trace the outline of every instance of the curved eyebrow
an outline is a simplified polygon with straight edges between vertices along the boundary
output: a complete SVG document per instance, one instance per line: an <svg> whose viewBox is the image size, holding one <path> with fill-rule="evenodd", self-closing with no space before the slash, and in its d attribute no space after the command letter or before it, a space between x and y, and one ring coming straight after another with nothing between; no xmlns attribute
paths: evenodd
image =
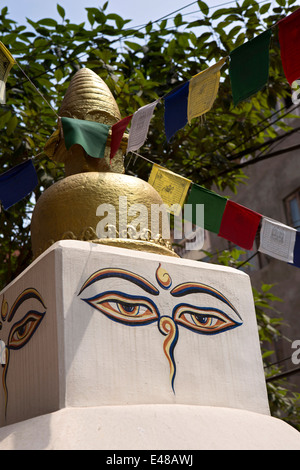
<svg viewBox="0 0 300 470"><path fill-rule="evenodd" d="M79 296L83 291L83 290L92 284L100 280L113 277L121 278L129 281L137 285L147 292L153 295L159 295L159 292L157 288L144 278L142 276L120 268L106 268L97 271L90 276L85 282L82 286L78 294Z"/></svg>
<svg viewBox="0 0 300 470"><path fill-rule="evenodd" d="M195 282L186 282L188 283L183 283L173 288L171 292L170 292L172 296L176 297L180 297L191 294L196 293L204 293L212 296L220 300L230 307L236 314L242 320L238 312L232 304L221 292L214 288L210 286L201 283Z"/></svg>
<svg viewBox="0 0 300 470"><path fill-rule="evenodd" d="M37 299L43 306L46 310L46 308L45 304L41 296L38 291L34 288L27 288L18 296L11 308L8 318L8 322L11 322L17 310L20 306L22 303L31 298Z"/></svg>

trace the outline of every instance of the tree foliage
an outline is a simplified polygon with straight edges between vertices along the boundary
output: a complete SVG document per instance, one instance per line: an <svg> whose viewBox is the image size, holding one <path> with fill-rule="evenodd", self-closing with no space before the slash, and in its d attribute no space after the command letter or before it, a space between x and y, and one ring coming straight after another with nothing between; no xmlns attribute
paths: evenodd
<svg viewBox="0 0 300 470"><path fill-rule="evenodd" d="M245 0L217 10L211 8L203 1L195 2L199 9L196 20L187 23L183 14L177 13L175 17L148 24L138 29L130 26L130 21L115 13L107 13L108 1L99 8L86 8L86 20L79 24L72 24L62 6L57 5L60 21L47 17L35 22L27 18L27 25L20 25L10 18L7 6L2 9L0 15L1 26L0 39L18 62L10 73L7 84L7 104L0 107L1 150L0 163L2 172L33 156L40 183L33 194L1 214L1 253L0 282L3 287L25 268L31 260L30 235L30 218L34 203L44 189L63 176L63 168L48 159L43 152L44 144L56 128L57 116L45 100L57 111L71 78L78 69L84 66L92 69L106 81L116 99L123 117L132 113L142 106L164 96L178 85L230 53L233 49L271 26L295 9L295 0L277 0L278 6L272 8L270 3ZM159 163L199 184L209 187L215 183L222 191L227 187L235 191L244 176L242 170L233 166L243 154L252 156L258 146L276 137L279 128L287 129L280 117L287 111L283 103L279 112L277 106L292 95L282 69L277 32L275 27L270 50L270 79L266 89L236 107L233 106L228 68L224 65L218 95L212 111L206 114L204 120L196 119L176 134L170 143L166 142L164 131L163 102L156 109L149 131L147 143L140 151L146 158ZM134 164L128 155L126 163L129 172L147 180L151 165L140 158ZM275 117L279 119L275 128L273 124Z"/></svg>

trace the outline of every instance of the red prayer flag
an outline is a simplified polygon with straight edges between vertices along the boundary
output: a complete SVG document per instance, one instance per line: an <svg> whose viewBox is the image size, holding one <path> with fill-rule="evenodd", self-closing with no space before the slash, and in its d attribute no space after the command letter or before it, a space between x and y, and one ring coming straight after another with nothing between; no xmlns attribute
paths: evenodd
<svg viewBox="0 0 300 470"><path fill-rule="evenodd" d="M285 75L290 85L296 80L300 78L300 8L293 13L281 20L278 24L279 32L279 36L281 59Z"/></svg>
<svg viewBox="0 0 300 470"><path fill-rule="evenodd" d="M118 150L124 133L128 125L131 120L133 115L124 118L112 126L111 147L110 156L110 160L112 159Z"/></svg>
<svg viewBox="0 0 300 470"><path fill-rule="evenodd" d="M223 215L219 232L219 236L228 240L240 247L248 250L252 249L254 241L262 215L259 214L249 209L230 200L228 200Z"/></svg>

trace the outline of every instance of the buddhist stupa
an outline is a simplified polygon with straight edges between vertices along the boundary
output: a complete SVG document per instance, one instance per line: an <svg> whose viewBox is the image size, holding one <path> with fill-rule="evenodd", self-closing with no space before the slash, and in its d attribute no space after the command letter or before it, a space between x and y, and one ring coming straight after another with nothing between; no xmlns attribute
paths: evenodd
<svg viewBox="0 0 300 470"><path fill-rule="evenodd" d="M138 178L124 174L124 154L127 145L128 135L124 134L121 145L114 158L110 161L110 135L107 140L104 158L94 158L88 155L82 147L76 144L67 150L62 133L62 127L59 119L57 129L46 144L45 149L46 154L56 162L63 162L65 166L65 178L55 183L45 191L37 202L32 218L31 229L32 247L35 258L58 240L73 239L100 243L176 256L168 240L163 240L160 234L147 231L142 239L135 239L123 234L118 234L119 220L119 196L127 197L128 208L133 204L142 204L147 207L149 227L151 220L151 204L162 205L163 201L155 189L146 182ZM103 80L91 70L87 68L82 68L73 76L58 113L60 117L65 117L96 122L112 126L121 119L119 108L110 90ZM96 232L96 228L100 217L96 215L97 209L100 204L112 204L116 210L116 238L98 238ZM132 218L128 217L128 227Z"/></svg>

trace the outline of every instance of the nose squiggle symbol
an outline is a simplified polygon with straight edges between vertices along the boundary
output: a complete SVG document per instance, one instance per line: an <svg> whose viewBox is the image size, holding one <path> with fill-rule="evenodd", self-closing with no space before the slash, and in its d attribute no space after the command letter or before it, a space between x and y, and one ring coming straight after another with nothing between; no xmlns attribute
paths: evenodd
<svg viewBox="0 0 300 470"><path fill-rule="evenodd" d="M159 331L166 337L164 341L163 346L164 352L168 360L170 368L170 379L173 392L175 393L174 386L175 377L176 373L176 365L174 355L174 349L176 345L178 338L178 328L174 321L171 317L166 316L162 316L159 320L158 325Z"/></svg>

